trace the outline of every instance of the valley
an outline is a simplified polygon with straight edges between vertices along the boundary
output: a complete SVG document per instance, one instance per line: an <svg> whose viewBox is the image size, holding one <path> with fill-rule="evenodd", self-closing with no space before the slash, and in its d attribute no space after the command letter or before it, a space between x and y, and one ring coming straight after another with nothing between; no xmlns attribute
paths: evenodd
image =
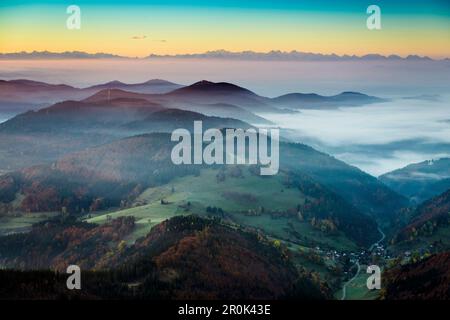
<svg viewBox="0 0 450 320"><path fill-rule="evenodd" d="M385 292L367 290L365 269L372 264L380 266L383 275L449 250L448 191L443 193L449 163L444 159L435 162L435 167L420 164L411 172L409 168L389 174L392 181L376 177L303 143L294 142L282 137L279 144L279 171L276 175L261 176L262 163L240 165L220 164L176 165L170 159L175 142L169 138L173 130L183 128L190 133L195 131L195 121L202 121L204 129L257 128L263 123L274 126L270 114L287 114L294 110L334 110L385 102L381 98L350 92L334 96L291 94L277 98L267 98L232 83L200 81L187 87L155 80L131 85L115 81L85 89L23 81L1 82L0 86L14 86L18 99L45 99L50 106L20 114L0 125L0 263L4 268L26 270L13 276L19 278L37 270L63 270L67 263L81 264L86 269L117 273L121 278L112 282L105 280L113 295L130 298L136 294L148 297L204 297L238 296L244 292L252 297L339 299L385 299ZM429 179L418 189L415 184L416 170L444 177L439 188L431 188ZM253 278L263 282L261 286L246 281L237 270L244 260L250 269L242 270L247 277L257 270ZM417 192L426 200L417 205L410 190ZM199 289L199 285L205 278L212 280L212 287ZM89 294L105 298L108 293L91 288ZM285 278L271 274L274 269L290 275ZM242 286L232 287L229 279L240 279ZM187 275L190 270L199 270L192 282ZM79 99L51 102L63 96ZM37 91L26 98L30 85ZM400 175L404 181L400 185L394 185ZM223 278L226 265L230 274ZM137 285L131 292L128 283ZM188 288L196 288L191 296Z"/></svg>
<svg viewBox="0 0 450 320"><path fill-rule="evenodd" d="M432 300L450 300L450 9L449 0L383 1L373 4L325 0L295 1L182 0L172 1L61 1L4 0L0 2L0 300L17 311L31 311L35 317L42 305L44 317L53 314L42 300L67 302L65 311L85 317L94 313L82 311L82 304L99 305L102 318L107 310L124 319L142 307L142 315L159 318L265 317L286 319L303 316L309 307L316 318L325 310L336 316L392 315L381 308L403 299L413 305L399 304L403 316L420 308L427 316L434 307L423 304ZM366 304L359 315L352 306ZM30 303L30 308L15 306Z"/></svg>

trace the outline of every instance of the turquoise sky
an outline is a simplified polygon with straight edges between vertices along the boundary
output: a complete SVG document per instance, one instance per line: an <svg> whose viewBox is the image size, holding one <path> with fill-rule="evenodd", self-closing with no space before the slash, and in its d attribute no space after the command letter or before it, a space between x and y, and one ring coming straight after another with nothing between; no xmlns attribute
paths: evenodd
<svg viewBox="0 0 450 320"><path fill-rule="evenodd" d="M450 2L446 0L431 0L427 1L409 0L376 0L378 1L352 0L341 1L333 0L280 0L276 1L270 0L249 0L245 1L231 0L129 0L125 1L121 0L75 0L71 1L63 0L45 0L41 1L21 0L4 0L0 2L0 7L23 5L67 5L71 4L84 5L124 6L141 5L175 6L212 7L220 7L264 9L304 10L326 12L358 12L363 7L373 4L383 7L392 13L408 14L412 13L440 15L446 16L450 16Z"/></svg>

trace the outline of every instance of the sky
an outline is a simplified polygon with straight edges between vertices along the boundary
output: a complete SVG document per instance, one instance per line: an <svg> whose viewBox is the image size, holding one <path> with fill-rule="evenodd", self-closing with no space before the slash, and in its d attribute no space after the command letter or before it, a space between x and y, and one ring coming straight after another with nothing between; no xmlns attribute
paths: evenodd
<svg viewBox="0 0 450 320"><path fill-rule="evenodd" d="M363 55L369 53L409 55L416 54L439 58L450 57L450 1L444 0L410 1L364 0L336 1L332 0L280 0L276 1L258 0L243 1L229 0L166 0L146 1L130 0L126 1L104 0L87 1L83 0L21 1L1 0L0 5L0 53L37 50L57 52L68 51L103 52L135 57L142 57L152 54L174 54L197 53L221 49L232 51L249 50L263 52L274 50ZM367 6L377 4L381 10L382 30L368 30L366 26ZM81 8L81 30L69 30L66 26L67 15L66 8L74 4Z"/></svg>

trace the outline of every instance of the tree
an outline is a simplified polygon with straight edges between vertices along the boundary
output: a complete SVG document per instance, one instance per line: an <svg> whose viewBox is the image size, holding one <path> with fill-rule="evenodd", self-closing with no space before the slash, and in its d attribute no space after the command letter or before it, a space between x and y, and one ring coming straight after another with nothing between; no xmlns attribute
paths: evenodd
<svg viewBox="0 0 450 320"><path fill-rule="evenodd" d="M281 246L281 241L276 239L276 240L273 241L273 244L275 248L279 249Z"/></svg>
<svg viewBox="0 0 450 320"><path fill-rule="evenodd" d="M126 242L123 240L121 241L120 241L117 247L119 252L123 252L125 250L126 246Z"/></svg>

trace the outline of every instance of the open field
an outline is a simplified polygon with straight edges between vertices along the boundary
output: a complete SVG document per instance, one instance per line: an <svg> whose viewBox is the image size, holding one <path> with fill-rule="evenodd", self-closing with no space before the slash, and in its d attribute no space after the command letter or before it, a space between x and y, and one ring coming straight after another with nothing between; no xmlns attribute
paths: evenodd
<svg viewBox="0 0 450 320"><path fill-rule="evenodd" d="M367 287L367 280L370 275L366 273L367 265L361 265L361 269L358 275L352 282L347 285L346 290L346 300L374 300L378 298L380 290L369 290ZM336 299L341 299L342 295L342 290L338 290L335 294Z"/></svg>
<svg viewBox="0 0 450 320"><path fill-rule="evenodd" d="M107 222L109 219L113 219L124 216L134 216L136 220L136 229L127 240L130 243L134 243L136 239L145 236L150 231L152 227L171 217L184 214L183 210L177 207L177 203L171 203L163 206L160 202L155 200L149 204L102 214L86 220L88 222L100 224ZM173 201L176 196L170 197L170 201Z"/></svg>

